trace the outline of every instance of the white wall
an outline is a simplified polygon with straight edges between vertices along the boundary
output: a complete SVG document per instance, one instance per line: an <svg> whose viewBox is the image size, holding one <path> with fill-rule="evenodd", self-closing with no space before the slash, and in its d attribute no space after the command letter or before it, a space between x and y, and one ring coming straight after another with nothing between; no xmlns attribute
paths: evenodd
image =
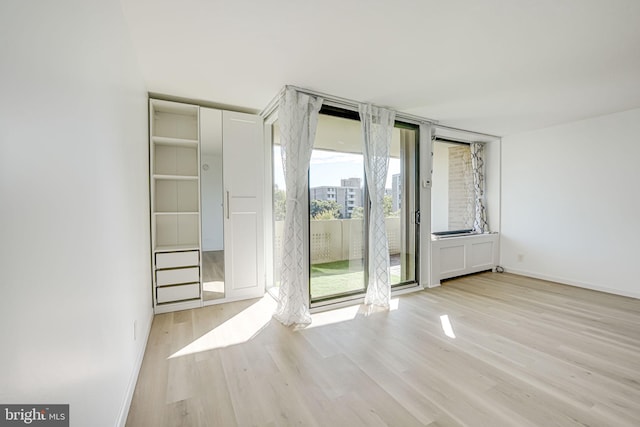
<svg viewBox="0 0 640 427"><path fill-rule="evenodd" d="M624 295L640 297L639 267L640 217L640 108L628 111L503 138L503 144L501 264L509 271Z"/></svg>
<svg viewBox="0 0 640 427"><path fill-rule="evenodd" d="M201 164L209 164L209 170L200 170L201 176L201 199L202 221L202 249L205 251L216 251L223 250L224 246L223 241L224 234L223 185L223 169L222 156L206 155L201 155L202 159Z"/></svg>
<svg viewBox="0 0 640 427"><path fill-rule="evenodd" d="M120 422L133 383L152 317L150 271L146 92L131 47L119 0L55 0L2 0L0 10L0 162L0 403L70 403L71 426L113 426Z"/></svg>

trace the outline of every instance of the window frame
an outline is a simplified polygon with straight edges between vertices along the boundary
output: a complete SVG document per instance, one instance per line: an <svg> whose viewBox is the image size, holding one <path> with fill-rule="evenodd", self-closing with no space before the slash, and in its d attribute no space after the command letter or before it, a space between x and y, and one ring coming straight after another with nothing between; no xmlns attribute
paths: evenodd
<svg viewBox="0 0 640 427"><path fill-rule="evenodd" d="M458 236L475 234L473 227L469 228L465 228L453 230L435 231L431 230L431 235L441 238L444 237L453 237ZM432 157L434 157L435 149L433 146L435 143L440 142L446 144L462 145L470 147L472 142L468 141L455 139L444 137L439 136L435 136L432 141ZM432 199L431 208L432 211L430 216L433 220L433 201ZM432 166L434 163L434 159L432 159Z"/></svg>

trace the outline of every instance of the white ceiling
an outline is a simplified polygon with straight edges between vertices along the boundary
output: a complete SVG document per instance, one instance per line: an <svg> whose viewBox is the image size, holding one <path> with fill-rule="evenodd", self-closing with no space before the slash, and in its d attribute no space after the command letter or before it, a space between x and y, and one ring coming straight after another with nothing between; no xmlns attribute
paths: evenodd
<svg viewBox="0 0 640 427"><path fill-rule="evenodd" d="M355 100L371 102L439 121L443 124L499 135L504 135L640 107L640 0L255 0L121 0L148 91L259 111L274 97L285 83Z"/></svg>

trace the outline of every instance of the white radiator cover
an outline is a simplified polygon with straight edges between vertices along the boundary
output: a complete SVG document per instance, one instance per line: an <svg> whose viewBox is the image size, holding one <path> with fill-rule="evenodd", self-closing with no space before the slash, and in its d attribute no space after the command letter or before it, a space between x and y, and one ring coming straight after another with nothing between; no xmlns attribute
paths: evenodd
<svg viewBox="0 0 640 427"><path fill-rule="evenodd" d="M497 265L499 257L499 233L482 234L470 235L442 238L431 241L432 248L431 267L431 278L429 287L439 286L441 280L449 278L482 271L494 269Z"/></svg>

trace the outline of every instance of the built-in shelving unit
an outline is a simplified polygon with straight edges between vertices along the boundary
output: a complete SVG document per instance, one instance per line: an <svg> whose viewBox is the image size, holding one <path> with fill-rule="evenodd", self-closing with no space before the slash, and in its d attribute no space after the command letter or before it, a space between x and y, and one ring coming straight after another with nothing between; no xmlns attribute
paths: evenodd
<svg viewBox="0 0 640 427"><path fill-rule="evenodd" d="M261 116L214 109L191 104L149 99L150 131L149 135L151 234L154 312L160 313L200 307L204 305L257 297L264 295L262 202L264 166L263 122ZM204 229L207 233L206 238L202 238Z"/></svg>
<svg viewBox="0 0 640 427"><path fill-rule="evenodd" d="M154 285L154 305L157 312L200 306L201 292L200 219L199 134L199 106L186 104L150 99L150 172L152 224L152 238Z"/></svg>

